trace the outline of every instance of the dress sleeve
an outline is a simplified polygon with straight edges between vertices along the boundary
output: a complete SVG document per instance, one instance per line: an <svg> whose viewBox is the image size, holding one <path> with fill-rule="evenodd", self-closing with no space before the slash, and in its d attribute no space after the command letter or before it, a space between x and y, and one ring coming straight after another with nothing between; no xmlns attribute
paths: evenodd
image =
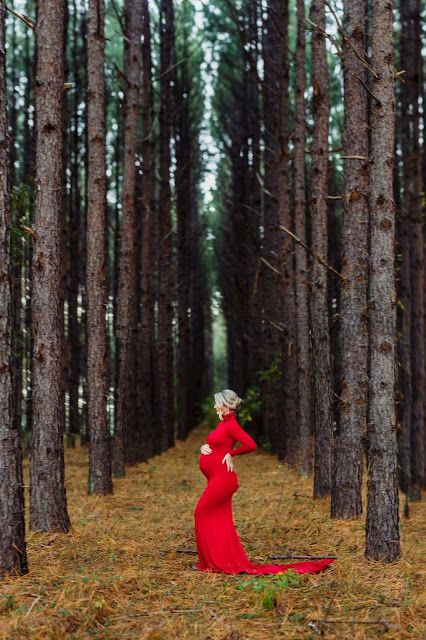
<svg viewBox="0 0 426 640"><path fill-rule="evenodd" d="M241 446L237 449L231 449L229 452L231 456L238 455L255 451L257 446L253 438L238 424L237 420L233 419L227 424L229 435L235 439L236 441L241 443Z"/></svg>

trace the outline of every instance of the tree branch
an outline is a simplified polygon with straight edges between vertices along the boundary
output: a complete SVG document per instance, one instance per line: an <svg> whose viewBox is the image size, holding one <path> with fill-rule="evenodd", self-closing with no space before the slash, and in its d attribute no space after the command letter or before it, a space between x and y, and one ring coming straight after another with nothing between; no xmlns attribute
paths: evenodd
<svg viewBox="0 0 426 640"><path fill-rule="evenodd" d="M325 261L313 250L304 243L294 234L282 225L279 225L279 227L293 238L297 242L307 250L314 257L324 266L330 270L341 279L348 282L348 279L342 275L330 265Z"/></svg>

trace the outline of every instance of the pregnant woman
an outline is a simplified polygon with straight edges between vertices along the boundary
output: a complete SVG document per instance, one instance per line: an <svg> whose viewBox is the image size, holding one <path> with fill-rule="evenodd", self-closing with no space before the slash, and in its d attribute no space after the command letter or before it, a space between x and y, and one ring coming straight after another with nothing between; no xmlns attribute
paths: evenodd
<svg viewBox="0 0 426 640"><path fill-rule="evenodd" d="M206 437L206 444L202 445L199 461L200 470L207 477L207 485L197 504L194 512L195 532L198 555L197 569L201 571L230 573L273 574L290 569L296 573L317 573L334 561L330 558L313 561L306 561L287 564L254 564L250 562L236 532L232 512L232 496L239 487L237 474L233 469L233 456L253 452L256 448L256 443L241 427L238 423L235 410L243 403L234 391L227 389L215 394L215 409L221 421L213 431ZM238 449L233 448L236 442L242 443Z"/></svg>

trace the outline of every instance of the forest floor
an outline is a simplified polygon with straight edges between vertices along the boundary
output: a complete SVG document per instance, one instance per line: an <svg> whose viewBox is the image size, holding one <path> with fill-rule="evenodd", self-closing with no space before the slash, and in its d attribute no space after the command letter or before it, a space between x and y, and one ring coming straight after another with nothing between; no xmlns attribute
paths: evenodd
<svg viewBox="0 0 426 640"><path fill-rule="evenodd" d="M329 499L312 501L312 480L300 479L295 471L259 448L255 453L234 459L241 486L232 499L235 525L249 557L253 562L292 562L288 560L270 560L268 554L336 555L338 559L323 573L297 576L294 582L287 577L211 574L191 569L198 557L179 548L196 550L193 526L193 510L206 482L198 468L199 448L210 428L202 424L184 441L162 455L128 469L126 477L115 481L114 495L103 498L86 496L87 448L66 450L66 475L69 512L73 525L70 534L28 534L29 575L0 582L0 639L44 640L94 638L121 640L267 640L275 638L312 640L318 637L343 640L347 638L426 639L426 500L411 504L410 519L401 521L402 558L388 566L364 559L364 520L338 521L329 518Z"/></svg>

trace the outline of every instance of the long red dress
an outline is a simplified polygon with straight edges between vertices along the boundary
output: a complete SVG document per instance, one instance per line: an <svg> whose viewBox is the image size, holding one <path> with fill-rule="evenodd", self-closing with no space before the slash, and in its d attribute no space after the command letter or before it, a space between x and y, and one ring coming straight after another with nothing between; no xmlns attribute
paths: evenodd
<svg viewBox="0 0 426 640"><path fill-rule="evenodd" d="M244 572L251 574L275 574L290 569L296 573L317 573L333 562L331 558L312 561L305 561L286 564L254 564L250 562L236 532L232 512L232 497L239 486L236 471L228 471L226 461L222 463L223 458L228 451L233 457L256 450L256 444L249 434L244 431L238 423L235 412L229 412L207 437L206 442L213 451L209 454L200 454L198 466L207 479L207 485L198 502L194 511L195 533L198 556L197 569L201 571L220 572L232 574ZM235 442L241 442L239 449L233 449Z"/></svg>

